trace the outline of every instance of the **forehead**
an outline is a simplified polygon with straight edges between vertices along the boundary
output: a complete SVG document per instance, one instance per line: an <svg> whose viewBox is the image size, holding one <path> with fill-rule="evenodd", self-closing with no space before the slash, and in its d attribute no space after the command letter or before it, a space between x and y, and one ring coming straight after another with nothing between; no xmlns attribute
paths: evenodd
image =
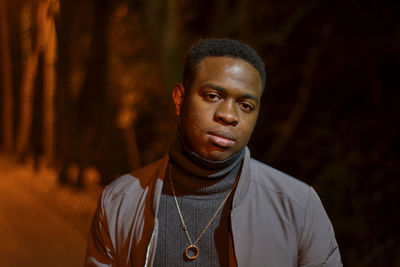
<svg viewBox="0 0 400 267"><path fill-rule="evenodd" d="M193 82L193 87L200 87L205 84L214 84L229 89L245 90L247 93L251 93L259 97L261 96L262 87L262 83L260 75L255 67L243 59L226 56L222 57L206 57L199 62Z"/></svg>

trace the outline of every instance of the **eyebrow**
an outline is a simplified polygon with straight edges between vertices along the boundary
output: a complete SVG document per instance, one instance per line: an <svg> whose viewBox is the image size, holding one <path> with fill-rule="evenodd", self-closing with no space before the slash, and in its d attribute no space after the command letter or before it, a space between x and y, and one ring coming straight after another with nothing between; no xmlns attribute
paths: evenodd
<svg viewBox="0 0 400 267"><path fill-rule="evenodd" d="M226 91L226 89L222 87L212 84L206 84L202 87L206 88L210 88L218 91L222 93L225 93Z"/></svg>
<svg viewBox="0 0 400 267"><path fill-rule="evenodd" d="M215 90L221 93L226 93L226 89L223 87L213 84L206 84L202 87L206 88L210 88ZM241 96L241 98L254 100L255 101L258 103L258 98L255 96L251 94L245 94Z"/></svg>

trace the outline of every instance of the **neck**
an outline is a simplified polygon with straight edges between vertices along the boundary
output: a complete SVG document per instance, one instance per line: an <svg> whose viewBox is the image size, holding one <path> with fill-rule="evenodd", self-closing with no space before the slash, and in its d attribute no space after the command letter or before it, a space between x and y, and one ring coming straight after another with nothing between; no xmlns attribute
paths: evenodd
<svg viewBox="0 0 400 267"><path fill-rule="evenodd" d="M207 194L220 192L224 192L230 189L236 179L237 174L241 165L244 155L244 148L236 154L227 159L220 161L210 161L205 159L193 152L188 150L184 145L182 139L179 134L170 148L169 152L171 164L171 175L172 175L177 188L178 193L182 192L194 194Z"/></svg>
<svg viewBox="0 0 400 267"><path fill-rule="evenodd" d="M171 162L181 168L188 173L195 176L208 179L219 178L224 175L231 170L242 161L244 154L244 148L237 153L226 159L219 161L211 161L202 157L194 152L189 150L185 145L183 139L179 133L179 129L177 135L171 147L170 146L169 154L171 158Z"/></svg>

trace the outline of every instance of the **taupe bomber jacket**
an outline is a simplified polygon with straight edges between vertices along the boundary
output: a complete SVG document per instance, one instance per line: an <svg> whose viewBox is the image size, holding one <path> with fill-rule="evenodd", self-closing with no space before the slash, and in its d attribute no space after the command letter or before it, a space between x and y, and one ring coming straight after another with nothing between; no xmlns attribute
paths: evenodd
<svg viewBox="0 0 400 267"><path fill-rule="evenodd" d="M269 266L273 267L306 266L342 266L340 255L331 223L315 191L309 186L300 181L251 158L247 147L242 170L234 195L231 214L231 223L233 242L230 266ZM157 239L158 223L156 215L163 184L163 181L169 158L165 157L130 174L122 176L106 187L101 195L90 229L85 266L151 266L154 258Z"/></svg>

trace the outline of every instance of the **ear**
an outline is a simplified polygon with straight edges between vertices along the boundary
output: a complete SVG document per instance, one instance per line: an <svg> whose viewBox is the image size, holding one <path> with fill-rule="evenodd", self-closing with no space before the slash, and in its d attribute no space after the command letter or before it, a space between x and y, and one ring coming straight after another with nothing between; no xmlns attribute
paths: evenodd
<svg viewBox="0 0 400 267"><path fill-rule="evenodd" d="M182 84L181 83L177 83L174 87L172 92L172 96L174 104L175 110L175 114L178 116L180 116L182 107L183 101L185 94L185 90Z"/></svg>

